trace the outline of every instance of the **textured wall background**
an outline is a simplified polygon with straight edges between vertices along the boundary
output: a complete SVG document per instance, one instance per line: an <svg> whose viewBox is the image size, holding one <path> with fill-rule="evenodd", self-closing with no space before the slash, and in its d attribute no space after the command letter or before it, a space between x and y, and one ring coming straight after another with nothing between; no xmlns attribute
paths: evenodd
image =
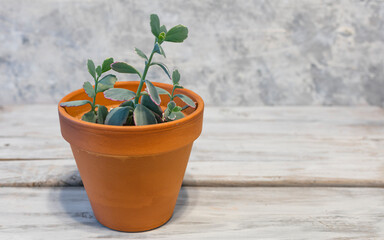
<svg viewBox="0 0 384 240"><path fill-rule="evenodd" d="M183 86L199 92L208 105L383 105L384 101L384 71L383 67L384 49L384 3L380 1L324 1L316 0L298 1L294 0L254 1L212 0L190 1L163 0L159 1L139 0L126 1L102 0L1 0L0 17L0 104L26 103L54 103L70 91L80 88L83 82L90 79L86 69L86 58L92 58L98 64L105 58L112 56L117 60L128 61L141 70L143 64L132 48L137 47L147 52L151 50L153 38L150 32L149 13L157 13L164 24L170 26L182 23L190 28L189 40L182 44L165 44L164 48L168 57L166 62L171 69L176 66L181 70ZM167 82L166 78L159 69L151 69L148 79ZM137 80L133 75L119 75L121 80Z"/></svg>

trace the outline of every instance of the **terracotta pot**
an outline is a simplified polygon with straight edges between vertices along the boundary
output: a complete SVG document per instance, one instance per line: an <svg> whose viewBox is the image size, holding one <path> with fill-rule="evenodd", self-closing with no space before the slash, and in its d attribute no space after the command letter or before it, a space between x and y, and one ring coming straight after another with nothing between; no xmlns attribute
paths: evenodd
<svg viewBox="0 0 384 240"><path fill-rule="evenodd" d="M62 134L65 140L69 142L86 191L96 218L102 224L112 229L132 232L149 230L160 226L168 221L172 215L183 179L193 142L199 137L202 127L204 103L200 96L189 90L183 89L177 92L187 95L197 103L196 109L187 109L185 118L173 122L143 126L113 126L90 123L79 120L82 114L90 110L90 106L71 107L63 108L59 106L59 116ZM84 90L80 89L65 96L60 102L85 99L89 99ZM120 103L103 98L103 93L98 93L96 102L110 108L116 106ZM115 87L124 88L136 91L139 82L118 82ZM170 91L173 85L156 83L155 85ZM165 107L170 98L162 94L162 106ZM183 103L176 101L179 106Z"/></svg>

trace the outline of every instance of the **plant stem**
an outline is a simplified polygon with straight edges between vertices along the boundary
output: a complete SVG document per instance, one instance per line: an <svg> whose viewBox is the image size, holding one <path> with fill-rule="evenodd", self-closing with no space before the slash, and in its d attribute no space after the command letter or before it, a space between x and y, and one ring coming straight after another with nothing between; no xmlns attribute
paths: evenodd
<svg viewBox="0 0 384 240"><path fill-rule="evenodd" d="M176 87L174 84L172 91L171 97L171 101L173 101L174 97L174 92L176 88Z"/></svg>
<svg viewBox="0 0 384 240"><path fill-rule="evenodd" d="M143 85L145 81L145 78L147 74L149 68L154 54L155 53L154 49L153 49L148 61L146 65L140 81L140 83L137 90L135 100L135 104L138 104Z"/></svg>
<svg viewBox="0 0 384 240"><path fill-rule="evenodd" d="M95 109L96 97L97 91L98 81L100 76L98 76L95 80L95 89L94 87L95 95L93 99L92 108L91 112L92 111L94 111L96 113Z"/></svg>

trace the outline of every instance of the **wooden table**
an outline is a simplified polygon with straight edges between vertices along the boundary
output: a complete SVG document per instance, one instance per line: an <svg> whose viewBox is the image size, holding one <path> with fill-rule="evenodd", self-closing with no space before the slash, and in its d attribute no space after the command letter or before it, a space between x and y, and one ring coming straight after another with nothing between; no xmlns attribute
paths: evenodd
<svg viewBox="0 0 384 240"><path fill-rule="evenodd" d="M206 108L203 133L194 146L174 215L166 225L151 231L139 233L124 233L111 230L100 225L94 217L68 144L60 136L56 105L25 105L21 106L2 106L0 110L0 239L225 239L384 239L384 147L384 110L374 107L298 107Z"/></svg>

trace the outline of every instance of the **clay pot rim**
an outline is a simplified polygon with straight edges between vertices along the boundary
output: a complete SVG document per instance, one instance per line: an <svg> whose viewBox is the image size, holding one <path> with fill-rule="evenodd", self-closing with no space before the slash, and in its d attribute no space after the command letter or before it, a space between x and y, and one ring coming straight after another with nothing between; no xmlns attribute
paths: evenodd
<svg viewBox="0 0 384 240"><path fill-rule="evenodd" d="M160 131L170 129L168 128L180 127L180 125L184 125L194 121L201 117L204 107L204 101L199 95L192 91L188 89L182 89L183 92L197 102L197 105L195 109L192 113L181 119L175 121L158 124L147 125L141 126L117 126L91 123L75 118L65 111L65 108L60 106L61 103L68 101L73 97L83 92L83 89L78 89L64 96L60 101L58 105L59 114L75 125L86 128L116 132L131 132L154 131ZM139 84L139 81L120 81L115 84L117 87L128 83L131 84ZM171 86L173 85L169 84L154 82L154 85L160 87Z"/></svg>

